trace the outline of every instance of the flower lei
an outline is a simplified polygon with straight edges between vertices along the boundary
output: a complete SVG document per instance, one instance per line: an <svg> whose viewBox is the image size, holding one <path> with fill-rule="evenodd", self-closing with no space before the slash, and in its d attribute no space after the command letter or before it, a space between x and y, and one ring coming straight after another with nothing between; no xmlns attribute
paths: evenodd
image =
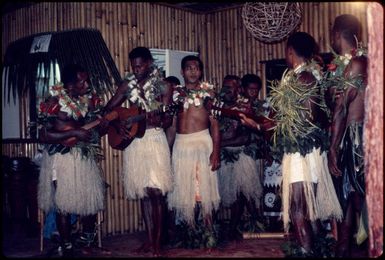
<svg viewBox="0 0 385 260"><path fill-rule="evenodd" d="M319 92L319 81L317 80L316 84L312 83L305 85L299 81L298 76L301 71L309 71L316 77L320 71L314 72L318 68L311 63L303 64L294 69L285 71L281 81L272 81L271 92L271 107L276 112L275 116L276 126L274 127L273 142L273 146L277 151L278 155L282 155L282 153L292 153L299 152L303 156L314 148L327 143L325 140L326 136L323 130L309 120L304 114L309 114L310 110L303 106L303 102L307 100L312 100L311 97L316 97L322 101L323 97ZM322 107L322 102L318 106ZM327 148L322 146L323 150Z"/></svg>
<svg viewBox="0 0 385 260"><path fill-rule="evenodd" d="M206 98L214 98L214 85L210 84L206 82L202 82L204 83L201 83L198 89L187 89L187 88L177 84L176 88L173 93L173 101L183 103L183 105L184 109L188 109L190 105L195 105L193 106L197 107L201 105L201 100L203 100Z"/></svg>
<svg viewBox="0 0 385 260"><path fill-rule="evenodd" d="M75 120L79 120L82 117L87 122L95 121L97 112L103 105L102 99L97 94L94 89L91 94L81 95L78 100L73 100L67 93L62 83L58 84L50 87L49 92L52 97L57 97L56 101L41 102L38 108L38 123L40 129L44 124L47 128L47 123L57 117L57 113L60 111L65 112ZM47 144L45 145L49 155L57 153L65 154L72 151L72 149L76 149L81 152L82 158L92 158L96 160L102 159L103 157L100 151L99 138L97 131L92 131L92 140L90 143L78 142L73 148L64 146L60 144ZM88 107L91 103L94 107L94 111L89 111Z"/></svg>
<svg viewBox="0 0 385 260"><path fill-rule="evenodd" d="M52 97L57 97L59 101L58 102L58 103L60 107L59 111L65 112L71 117L77 120L81 117L85 117L88 111L89 99L88 95L84 95L80 96L78 100L74 100L70 97L69 96L64 88L64 85L61 83L58 84L50 87L49 92L50 93Z"/></svg>
<svg viewBox="0 0 385 260"><path fill-rule="evenodd" d="M359 89L363 89L364 87L362 76L354 77L344 77L344 72L346 68L353 58L363 56L367 57L367 48L363 47L362 43L359 43L357 48L351 50L351 53L347 53L344 55L339 55L331 49L334 57L331 63L327 65L327 70L321 84L322 88L327 89L331 87L335 87L340 90L345 90L349 86L357 87Z"/></svg>
<svg viewBox="0 0 385 260"><path fill-rule="evenodd" d="M159 103L156 99L160 94L164 87L164 83L157 68L154 68L150 74L148 79L141 89L136 78L134 74L129 74L125 79L129 81L128 84L129 89L127 95L128 99L134 104L141 107L147 111L150 111L158 107ZM144 93L144 98L142 94L142 93Z"/></svg>

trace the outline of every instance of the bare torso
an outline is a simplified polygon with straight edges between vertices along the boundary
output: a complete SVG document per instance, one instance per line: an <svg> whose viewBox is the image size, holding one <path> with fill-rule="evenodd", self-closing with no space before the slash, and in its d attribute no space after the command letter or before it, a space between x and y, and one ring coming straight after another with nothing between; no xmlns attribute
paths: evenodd
<svg viewBox="0 0 385 260"><path fill-rule="evenodd" d="M178 113L177 118L176 130L178 134L188 134L198 132L208 128L210 123L209 116L209 114L205 108L201 105L198 107L193 106L195 105L190 105L189 108Z"/></svg>

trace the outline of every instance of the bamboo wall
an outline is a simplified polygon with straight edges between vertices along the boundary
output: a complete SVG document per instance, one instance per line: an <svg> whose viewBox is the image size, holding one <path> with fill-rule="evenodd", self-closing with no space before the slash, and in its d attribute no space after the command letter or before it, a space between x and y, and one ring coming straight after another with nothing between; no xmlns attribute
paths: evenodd
<svg viewBox="0 0 385 260"><path fill-rule="evenodd" d="M284 42L273 44L265 44L258 41L244 28L241 17L241 8L235 8L209 14L197 14L153 3L143 2L125 2L121 3L107 2L43 2L6 14L2 16L2 60L8 44L23 37L42 32L67 30L77 28L95 28L100 30L115 62L122 75L130 71L128 56L129 51L136 46L146 46L150 48L156 48L199 52L204 63L206 79L219 85L226 74L235 74L241 76L247 73L256 73L264 80L264 66L258 62L265 60L284 58ZM138 201L129 201L124 198L123 189L119 177L122 164L121 152L110 148L105 137L101 140L106 159L102 163L106 181L110 186L107 191L107 204L104 216L103 235L109 235L138 231L144 229ZM300 30L312 34L320 44L321 52L328 52L329 35L330 27L335 16L344 13L350 13L355 15L363 22L363 40L367 43L366 4L358 3L324 3L302 3L303 9L303 18ZM2 144L3 155L33 157L37 148L36 143ZM21 138L27 138L28 106L28 98L23 98L21 108Z"/></svg>

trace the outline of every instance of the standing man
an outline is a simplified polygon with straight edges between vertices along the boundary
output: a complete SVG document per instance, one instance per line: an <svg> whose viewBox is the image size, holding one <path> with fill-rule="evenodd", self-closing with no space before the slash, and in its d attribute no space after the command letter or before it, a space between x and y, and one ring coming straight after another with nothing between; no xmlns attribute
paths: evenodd
<svg viewBox="0 0 385 260"><path fill-rule="evenodd" d="M70 64L62 69L62 82L49 88L50 97L39 105L39 120L42 124L39 133L39 141L45 144L39 179L38 202L41 209L47 213L51 210L56 210L56 223L60 236L60 242L59 253L66 257L73 257L73 248L71 238L71 214L83 216L83 231L89 234L94 233L97 212L104 209L104 182L102 176L102 170L98 164L98 160L100 135L105 134L107 130L101 128L97 131L85 130L81 127L88 122L95 120L95 115L101 100L97 95L91 95L90 83L87 72L78 65ZM74 144L67 144L70 139L75 139Z"/></svg>
<svg viewBox="0 0 385 260"><path fill-rule="evenodd" d="M130 199L141 199L141 206L147 232L148 236L149 244L145 243L139 250L147 250L152 246L154 256L160 256L162 225L164 210L164 196L172 187L170 153L164 129L170 126L172 117L167 114L162 114L157 116L146 118L146 130L143 137L134 139L130 144L123 152L123 162L122 177L126 196ZM118 106L128 99L131 106L136 106L141 108L147 112L158 109L161 104L166 105L170 104L172 97L172 93L169 88L160 77L158 71L153 65L153 58L149 49L144 47L137 47L128 54L133 72L134 73L126 77L126 79L118 88L115 95L111 99L106 106L104 110L109 111ZM128 133L127 128L124 132Z"/></svg>
<svg viewBox="0 0 385 260"><path fill-rule="evenodd" d="M174 178L174 185L173 190L168 196L168 200L169 208L175 210L176 214L176 219L181 219L187 222L190 226L194 226L195 222L195 211L203 216L205 226L213 233L212 212L218 208L220 200L218 189L217 176L217 171L220 165L220 134L218 121L212 117L204 106L204 99L214 97L214 91L213 86L206 83L201 82L203 71L203 62L196 56L189 55L183 58L181 64L181 73L184 78L185 86L177 88L173 96L175 101L183 102L183 109L178 112L176 119L176 135L173 147L172 159L172 163Z"/></svg>
<svg viewBox="0 0 385 260"><path fill-rule="evenodd" d="M329 68L338 73L332 73L328 80L330 85L341 93L335 99L332 114L331 137L331 143L328 156L328 161L330 172L334 177L337 194L344 213L344 217L341 223L337 222L338 232L338 238L336 252L336 257L351 257L351 246L353 234L356 233L357 244L362 243L366 238L365 232L358 232L367 230L363 223L366 218L364 159L362 137L363 133L364 113L365 88L367 84L367 63L366 50L362 48L358 45L361 25L357 18L351 15L344 14L339 16L335 19L332 31L333 48L337 54L333 62Z"/></svg>
<svg viewBox="0 0 385 260"><path fill-rule="evenodd" d="M220 197L222 206L231 208L231 214L229 238L232 240L241 240L242 236L238 228L245 206L246 206L251 216L250 220L253 227L255 227L257 218L260 199L262 192L262 188L259 174L260 166L255 159L258 148L256 143L251 144L253 132L241 125L241 121L227 117L221 117L219 121L221 134L221 166L218 172ZM223 108L250 112L252 106L247 106L251 99L240 98L239 91L241 85L241 80L238 76L228 75L224 79L220 95L221 99L224 103Z"/></svg>
<svg viewBox="0 0 385 260"><path fill-rule="evenodd" d="M342 218L342 211L335 192L328 168L326 151L327 135L326 131L318 120L323 116L320 105L321 94L318 83L321 79L321 68L312 58L318 54L318 47L313 37L305 32L297 32L289 36L286 47L286 60L289 70L285 71L281 81L276 86L272 86L271 99L271 104L275 113L274 117L276 124L273 137L274 145L283 153L282 164L283 183L282 188L284 229L289 231L289 223L292 223L292 231L301 251L306 257L315 254L313 241L319 229L318 220L326 220L333 217L338 219ZM263 126L247 118L243 117L242 122L259 130Z"/></svg>
<svg viewBox="0 0 385 260"><path fill-rule="evenodd" d="M175 129L176 129L175 125L172 125L165 130L166 132L167 140L169 144L170 150L172 153L172 147L174 142L175 136ZM177 86L181 84L178 78L174 76L170 76L164 79L164 81L168 84L172 91L173 92L176 88ZM175 124L176 120L173 120L173 124Z"/></svg>

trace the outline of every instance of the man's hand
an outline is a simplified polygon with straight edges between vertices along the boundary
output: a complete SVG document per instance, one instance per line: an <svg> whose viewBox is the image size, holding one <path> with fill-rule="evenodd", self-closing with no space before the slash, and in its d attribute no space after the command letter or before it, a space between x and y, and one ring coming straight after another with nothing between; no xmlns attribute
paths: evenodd
<svg viewBox="0 0 385 260"><path fill-rule="evenodd" d="M210 164L208 165L212 166L211 169L213 171L215 171L219 169L220 165L220 157L218 153L216 153L212 152L209 159L210 160Z"/></svg>
<svg viewBox="0 0 385 260"><path fill-rule="evenodd" d="M260 124L257 123L252 119L248 117L244 114L243 113L239 113L240 119L242 124L246 126L254 129L259 131L261 128Z"/></svg>
<svg viewBox="0 0 385 260"><path fill-rule="evenodd" d="M122 121L120 124L119 133L122 137L123 135L123 139L131 139L132 137L131 133L130 132L131 126L132 128L132 124L133 123L129 122Z"/></svg>
<svg viewBox="0 0 385 260"><path fill-rule="evenodd" d="M76 136L79 140L80 141L86 142L90 142L92 137L92 134L90 130L87 130L80 128L78 129L73 130L74 132L75 138Z"/></svg>
<svg viewBox="0 0 385 260"><path fill-rule="evenodd" d="M342 176L342 172L340 170L337 165L337 154L335 150L329 150L328 157L328 165L330 173L336 177L338 177Z"/></svg>
<svg viewBox="0 0 385 260"><path fill-rule="evenodd" d="M102 136L106 134L107 134L109 126L109 123L110 121L104 118L102 118L100 119L99 128L99 132L100 136Z"/></svg>

